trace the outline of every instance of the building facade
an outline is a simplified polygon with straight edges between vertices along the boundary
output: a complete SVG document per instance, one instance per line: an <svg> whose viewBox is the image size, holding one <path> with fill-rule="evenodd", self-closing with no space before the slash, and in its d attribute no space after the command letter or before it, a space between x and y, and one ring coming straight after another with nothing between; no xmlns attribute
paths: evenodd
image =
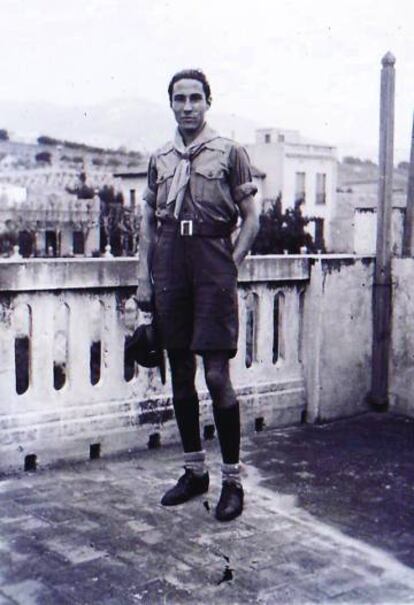
<svg viewBox="0 0 414 605"><path fill-rule="evenodd" d="M4 240L8 240L9 245L1 252L7 256L11 254L14 245L18 246L21 254L26 257L63 256L86 256L99 255L100 245L100 202L97 196L89 200L79 199L74 195L66 192L41 189L32 189L6 184L0 184L0 234Z"/></svg>
<svg viewBox="0 0 414 605"><path fill-rule="evenodd" d="M256 143L246 146L252 162L256 167L266 175L262 185L263 201L275 199L281 195L282 209L293 207L298 200L303 202L302 211L305 216L312 219L314 241L324 242L328 251L332 246L330 225L334 210L336 193L337 173L337 166L336 147L303 139L298 131L268 128L256 130Z"/></svg>

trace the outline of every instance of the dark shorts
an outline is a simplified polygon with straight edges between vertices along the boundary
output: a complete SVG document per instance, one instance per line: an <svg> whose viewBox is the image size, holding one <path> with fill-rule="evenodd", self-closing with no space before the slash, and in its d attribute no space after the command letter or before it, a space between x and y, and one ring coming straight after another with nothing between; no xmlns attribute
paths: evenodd
<svg viewBox="0 0 414 605"><path fill-rule="evenodd" d="M227 350L230 358L235 356L237 348L238 330L237 272L232 256L232 243L230 238L184 237L175 232L164 229L158 234L152 261L152 269L155 293L155 305L164 348L169 349L189 349L199 354L214 350Z"/></svg>

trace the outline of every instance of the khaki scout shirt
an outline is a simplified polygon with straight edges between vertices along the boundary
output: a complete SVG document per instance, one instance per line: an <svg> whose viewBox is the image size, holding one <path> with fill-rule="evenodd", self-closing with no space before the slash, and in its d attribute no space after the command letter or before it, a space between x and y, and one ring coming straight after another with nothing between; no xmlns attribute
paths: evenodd
<svg viewBox="0 0 414 605"><path fill-rule="evenodd" d="M181 213L179 218L189 218L205 221L218 221L235 225L238 217L238 204L246 197L257 193L257 188L252 181L250 161L244 148L231 140L218 135L203 145L202 150L191 160L191 173ZM173 216L174 204L167 205L168 194L175 170L181 158L174 146L174 142L169 142L158 150L151 156L149 161L147 189L144 194L144 199L155 211L156 217L160 219Z"/></svg>

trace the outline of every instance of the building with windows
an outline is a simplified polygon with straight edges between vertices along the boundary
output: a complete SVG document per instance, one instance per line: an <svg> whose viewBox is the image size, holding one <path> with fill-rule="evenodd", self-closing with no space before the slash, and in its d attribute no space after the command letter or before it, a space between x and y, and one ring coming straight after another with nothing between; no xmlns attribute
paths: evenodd
<svg viewBox="0 0 414 605"><path fill-rule="evenodd" d="M259 170L267 175L262 184L262 193L265 206L267 200L273 200L281 196L283 210L294 206L295 202L303 201L302 211L305 216L315 219L310 224L313 237L316 243L325 244L327 250L331 249L331 232L330 225L333 214L335 202L337 178L337 166L336 147L301 138L299 131L269 128L256 130L256 142L246 146L252 162Z"/></svg>
<svg viewBox="0 0 414 605"><path fill-rule="evenodd" d="M147 185L147 169L148 167L147 162L132 170L128 170L114 173L113 176L116 179L120 179L119 186L122 192L125 207L133 208L140 204L142 199L143 194Z"/></svg>
<svg viewBox="0 0 414 605"><path fill-rule="evenodd" d="M365 254L374 254L376 250L377 216L379 177L379 169L377 165L368 161L350 164L344 161L338 165L338 186L335 210L331 223L332 238L335 243L335 252ZM408 171L394 167L392 186L392 216L391 247L393 254L400 255L402 251L402 243L404 219L407 200Z"/></svg>
<svg viewBox="0 0 414 605"><path fill-rule="evenodd" d="M7 184L0 184L0 235L3 239L5 249L0 248L0 252L6 256L10 255L13 245L17 245L21 255L25 257L64 256L90 256L99 254L100 246L100 202L97 196L91 199L79 199L74 195L64 191L57 191L40 188L27 189L19 186Z"/></svg>

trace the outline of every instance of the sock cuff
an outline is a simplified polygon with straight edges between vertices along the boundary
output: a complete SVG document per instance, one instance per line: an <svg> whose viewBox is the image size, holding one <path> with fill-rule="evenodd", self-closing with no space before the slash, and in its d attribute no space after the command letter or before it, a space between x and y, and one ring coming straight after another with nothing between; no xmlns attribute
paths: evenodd
<svg viewBox="0 0 414 605"><path fill-rule="evenodd" d="M204 475L207 471L205 461L206 455L204 450L194 452L184 453L184 468L193 472L196 476L200 476Z"/></svg>
<svg viewBox="0 0 414 605"><path fill-rule="evenodd" d="M241 476L240 472L241 468L240 463L230 464L226 463L222 463L222 482L232 483L241 486Z"/></svg>
<svg viewBox="0 0 414 605"><path fill-rule="evenodd" d="M193 462L204 462L206 457L206 451L204 450L199 450L201 451L189 452L185 452L184 455L184 460L186 464Z"/></svg>
<svg viewBox="0 0 414 605"><path fill-rule="evenodd" d="M223 475L224 474L240 474L241 467L240 462L236 463L222 463L221 467Z"/></svg>

